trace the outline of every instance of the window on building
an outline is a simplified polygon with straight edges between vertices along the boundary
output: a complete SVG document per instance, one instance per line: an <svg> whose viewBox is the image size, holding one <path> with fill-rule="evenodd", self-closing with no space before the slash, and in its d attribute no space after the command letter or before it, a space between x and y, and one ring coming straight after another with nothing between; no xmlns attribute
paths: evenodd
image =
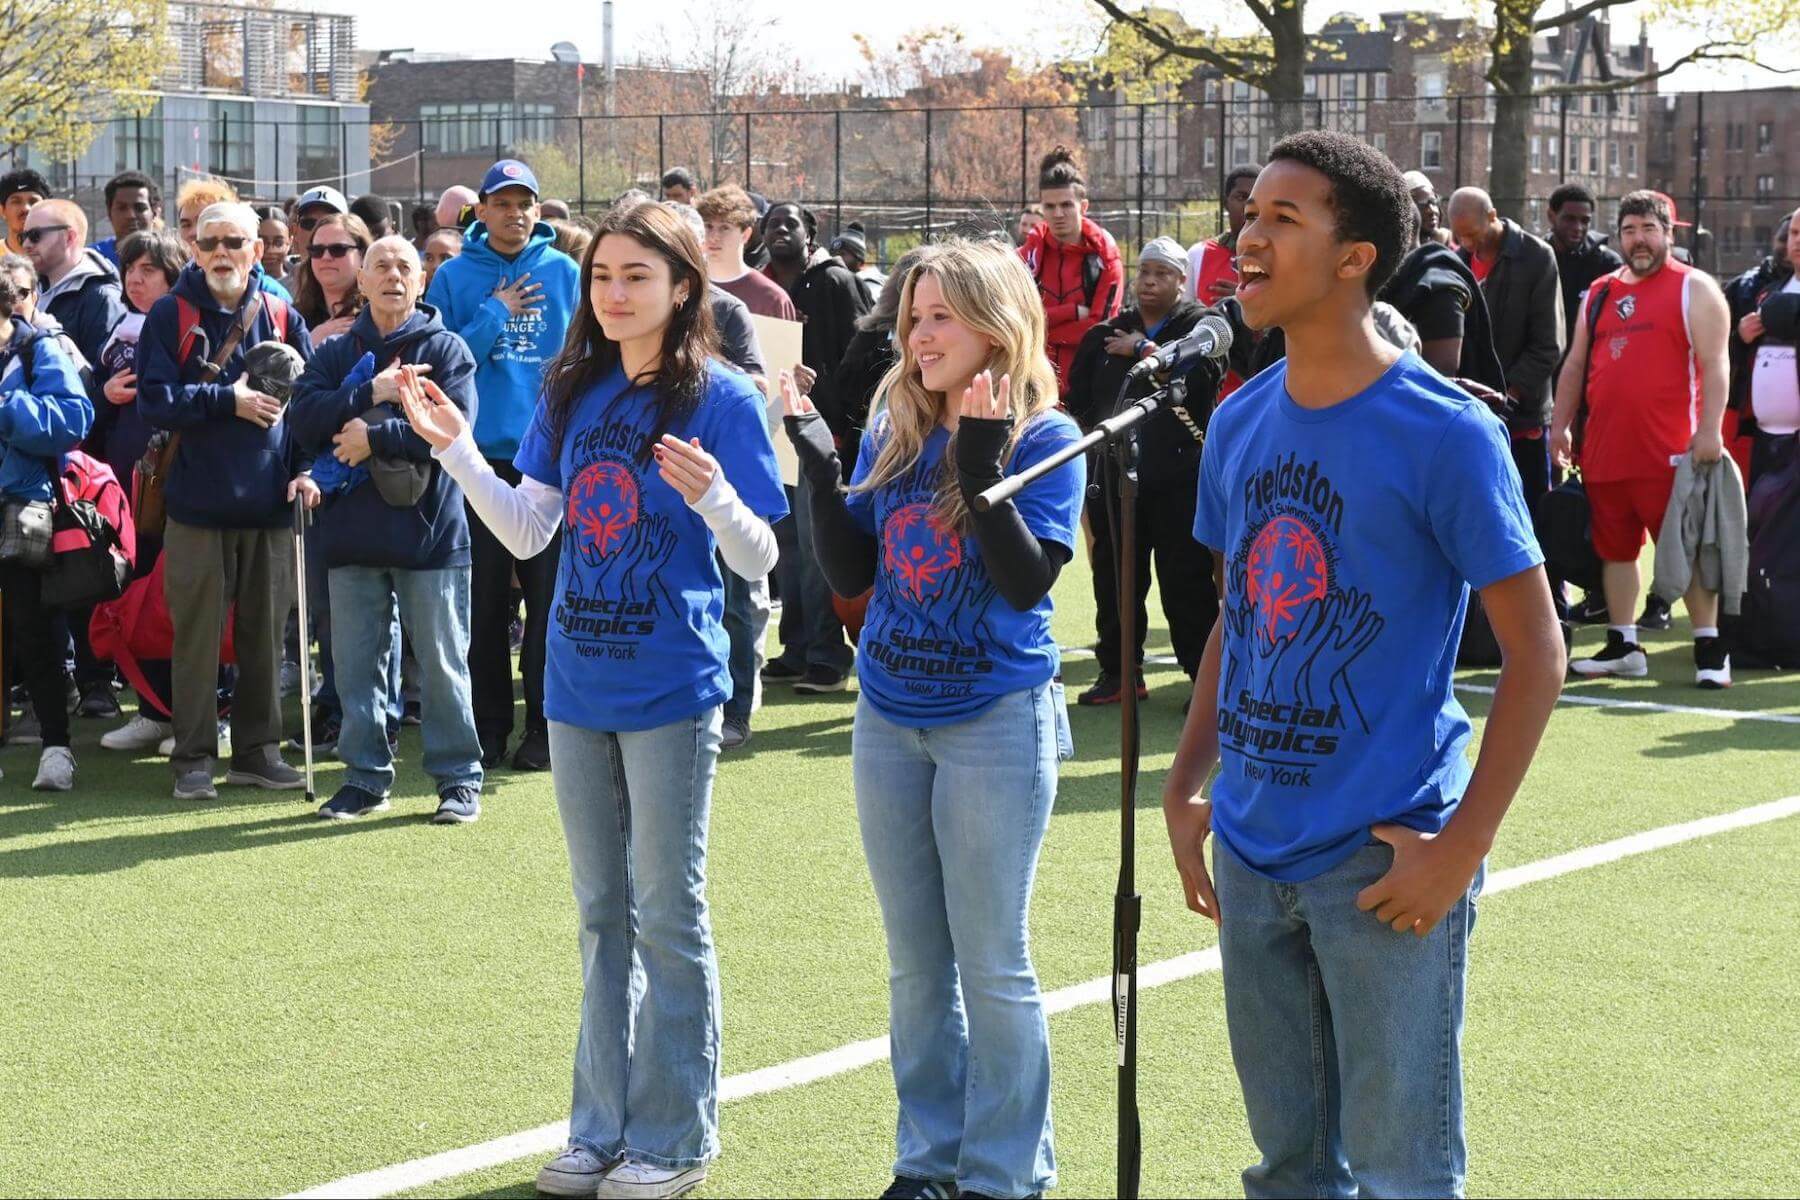
<svg viewBox="0 0 1800 1200"><path fill-rule="evenodd" d="M1607 142L1608 171L1609 175L1615 177L1619 176L1621 172L1621 159L1620 144L1615 141Z"/></svg>
<svg viewBox="0 0 1800 1200"><path fill-rule="evenodd" d="M1629 176L1636 177L1639 171L1639 148L1636 142L1626 144L1626 172Z"/></svg>
<svg viewBox="0 0 1800 1200"><path fill-rule="evenodd" d="M1547 159L1549 170L1560 173L1563 169L1563 164L1561 158L1560 135L1550 135L1548 139L1548 150Z"/></svg>
<svg viewBox="0 0 1800 1200"><path fill-rule="evenodd" d="M1531 171L1539 171L1543 170L1542 145L1543 140L1541 135L1531 135L1530 142L1529 164Z"/></svg>
<svg viewBox="0 0 1800 1200"><path fill-rule="evenodd" d="M1635 118L1639 115L1639 96L1637 92L1627 92L1625 96L1625 104L1627 116Z"/></svg>
<svg viewBox="0 0 1800 1200"><path fill-rule="evenodd" d="M1374 98L1378 100L1386 100L1388 96L1388 81L1386 73L1379 73L1374 76L1373 85Z"/></svg>
<svg viewBox="0 0 1800 1200"><path fill-rule="evenodd" d="M1599 139L1591 138L1587 140L1587 173L1592 176L1599 176L1601 168L1601 144Z"/></svg>
<svg viewBox="0 0 1800 1200"><path fill-rule="evenodd" d="M1757 153L1769 153L1773 148L1773 122L1759 122L1757 129Z"/></svg>
<svg viewBox="0 0 1800 1200"><path fill-rule="evenodd" d="M139 170L154 179L162 178L164 167L164 131L163 102L159 97L149 111L140 116L116 118L113 124L115 151L115 171Z"/></svg>
<svg viewBox="0 0 1800 1200"><path fill-rule="evenodd" d="M1207 135L1204 139L1203 148L1203 166L1211 168L1217 165L1217 138Z"/></svg>
<svg viewBox="0 0 1800 1200"><path fill-rule="evenodd" d="M1775 188L1775 176L1767 174L1756 176L1756 202L1761 203L1767 203L1773 199Z"/></svg>
<svg viewBox="0 0 1800 1200"><path fill-rule="evenodd" d="M1442 71L1424 71L1418 75L1418 120L1443 120L1445 116L1445 92L1446 78Z"/></svg>
<svg viewBox="0 0 1800 1200"><path fill-rule="evenodd" d="M296 178L309 184L314 181L338 178L344 169L340 141L342 130L337 109L319 105L301 105L298 109L299 120L296 129Z"/></svg>
<svg viewBox="0 0 1800 1200"><path fill-rule="evenodd" d="M1438 131L1423 131L1420 137L1420 168L1426 170L1442 169L1442 133Z"/></svg>
<svg viewBox="0 0 1800 1200"><path fill-rule="evenodd" d="M1372 135L1371 141L1374 149L1385 155L1387 152L1387 135L1381 132L1377 132Z"/></svg>
<svg viewBox="0 0 1800 1200"><path fill-rule="evenodd" d="M1258 161L1255 139L1249 138L1233 138L1230 143L1231 155L1229 166L1234 168L1238 166L1251 164Z"/></svg>
<svg viewBox="0 0 1800 1200"><path fill-rule="evenodd" d="M1741 178L1734 175L1726 176L1725 185L1725 196L1729 199L1737 199L1741 194Z"/></svg>
<svg viewBox="0 0 1800 1200"><path fill-rule="evenodd" d="M1208 78L1203 84L1203 102L1210 103L1219 100L1219 80Z"/></svg>
<svg viewBox="0 0 1800 1200"><path fill-rule="evenodd" d="M1233 81L1232 88L1232 99L1235 101L1248 101L1250 94L1249 85L1245 82L1241 81Z"/></svg>
<svg viewBox="0 0 1800 1200"><path fill-rule="evenodd" d="M209 103L209 120L205 143L198 148L198 160L204 163L209 171L233 181L253 181L255 176L254 131L254 107L251 101L214 100Z"/></svg>
<svg viewBox="0 0 1800 1200"><path fill-rule="evenodd" d="M1316 98L1319 93L1319 76L1309 73L1303 77L1303 95L1307 98Z"/></svg>

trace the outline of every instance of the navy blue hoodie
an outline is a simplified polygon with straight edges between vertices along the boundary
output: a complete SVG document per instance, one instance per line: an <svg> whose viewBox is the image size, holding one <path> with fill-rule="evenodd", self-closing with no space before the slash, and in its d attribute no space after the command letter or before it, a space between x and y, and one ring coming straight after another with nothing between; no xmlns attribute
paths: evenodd
<svg viewBox="0 0 1800 1200"><path fill-rule="evenodd" d="M168 517L184 525L220 529L281 528L290 522L287 484L312 461L291 439L287 413L268 430L237 416L233 383L244 374L244 354L251 346L275 337L268 304L227 361L216 383L199 383L202 366L229 335L239 310L226 310L209 290L201 267L191 263L180 275L171 293L157 301L148 313L138 347L138 410L149 427L181 433L181 444L164 491ZM196 338L185 364L178 362L180 331L178 297L185 297L198 310L205 339ZM310 334L302 317L289 305L285 340L310 362L312 355ZM245 297L260 295L262 268L253 266Z"/></svg>
<svg viewBox="0 0 1800 1200"><path fill-rule="evenodd" d="M420 570L467 566L470 562L470 537L461 489L431 458L429 445L411 429L396 405L381 405L389 418L369 425L369 441L374 457L430 464L429 484L417 506L397 509L382 499L373 479L365 478L346 492L327 497L317 523L327 567L362 566ZM435 308L421 304L397 330L383 338L366 306L347 334L325 342L296 383L288 419L299 444L316 459L332 453L332 438L350 419L361 417L374 406L371 383L345 387L343 382L365 353L374 353L377 372L396 362L430 365L429 377L473 423L476 414L475 361L463 339L445 328Z"/></svg>
<svg viewBox="0 0 1800 1200"><path fill-rule="evenodd" d="M91 366L98 363L103 349L114 327L127 311L116 269L96 250L87 247L78 263L57 284L44 288L40 297L40 307L55 317Z"/></svg>

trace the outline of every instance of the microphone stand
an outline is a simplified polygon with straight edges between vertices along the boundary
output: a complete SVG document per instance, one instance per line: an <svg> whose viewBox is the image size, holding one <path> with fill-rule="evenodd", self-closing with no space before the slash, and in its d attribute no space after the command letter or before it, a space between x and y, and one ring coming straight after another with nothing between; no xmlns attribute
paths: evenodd
<svg viewBox="0 0 1800 1200"><path fill-rule="evenodd" d="M1120 737L1120 867L1114 902L1113 941L1113 1011L1117 1069L1117 1196L1133 1200L1139 1195L1141 1136L1137 1097L1137 949L1142 900L1135 886L1135 807L1140 747L1136 682L1136 541L1135 514L1138 486L1139 426L1161 409L1186 403L1186 375L1175 375L1164 388L1128 405L1121 404L1130 379L1122 385L1115 413L1074 444L977 495L972 505L983 513L1069 461L1101 446L1107 449L1116 493L1107 510L1113 527L1120 628L1119 678L1122 682Z"/></svg>

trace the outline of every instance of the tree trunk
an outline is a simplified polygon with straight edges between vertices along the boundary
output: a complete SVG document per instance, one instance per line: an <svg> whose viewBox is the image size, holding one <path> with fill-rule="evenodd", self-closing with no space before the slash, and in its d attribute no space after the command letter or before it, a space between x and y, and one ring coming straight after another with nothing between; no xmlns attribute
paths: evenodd
<svg viewBox="0 0 1800 1200"><path fill-rule="evenodd" d="M1307 43L1304 28L1305 0L1278 0L1271 6L1275 20L1269 29L1275 61L1269 73L1268 95L1273 104L1274 135L1279 138L1308 127L1304 110L1304 85L1307 60Z"/></svg>
<svg viewBox="0 0 1800 1200"><path fill-rule="evenodd" d="M1531 25L1536 5L1500 2L1495 5L1496 26L1492 40L1492 62L1488 77L1495 87L1494 114L1489 191L1498 212L1523 223L1528 191L1527 148L1533 101L1533 34Z"/></svg>

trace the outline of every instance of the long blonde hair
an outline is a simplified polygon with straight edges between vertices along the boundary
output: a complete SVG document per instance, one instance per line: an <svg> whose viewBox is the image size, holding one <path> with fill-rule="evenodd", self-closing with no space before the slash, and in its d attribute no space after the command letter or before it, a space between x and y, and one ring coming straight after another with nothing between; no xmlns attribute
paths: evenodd
<svg viewBox="0 0 1800 1200"><path fill-rule="evenodd" d="M1046 322L1038 290L1028 270L1011 247L992 240L954 239L926 247L907 277L899 302L896 336L899 356L876 390L885 397L885 411L875 430L879 444L874 465L856 491L872 491L912 470L948 405L962 399L926 389L910 343L914 293L920 279L928 275L937 278L947 307L959 323L997 343L984 366L997 382L1003 374L1011 376L1010 409L1014 427L1001 459L1008 461L1027 422L1058 403L1057 382L1046 351ZM969 514L955 472L955 437L953 433L940 467L933 512L941 524L966 531Z"/></svg>

